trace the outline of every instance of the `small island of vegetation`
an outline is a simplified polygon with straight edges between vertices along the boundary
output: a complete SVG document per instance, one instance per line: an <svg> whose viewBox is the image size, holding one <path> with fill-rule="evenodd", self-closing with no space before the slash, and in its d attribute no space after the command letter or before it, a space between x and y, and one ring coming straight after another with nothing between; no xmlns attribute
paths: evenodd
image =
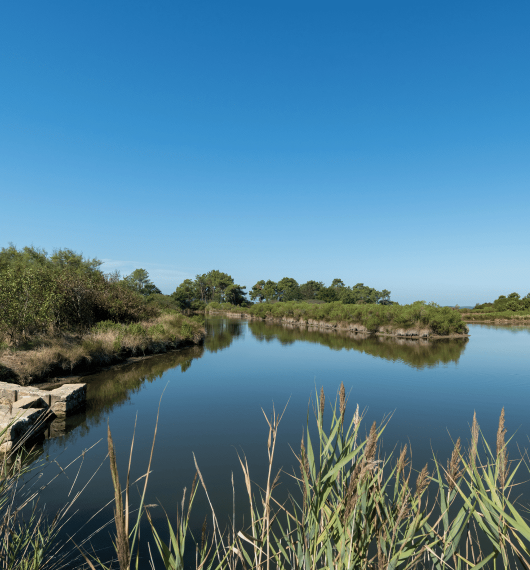
<svg viewBox="0 0 530 570"><path fill-rule="evenodd" d="M341 329L380 335L432 337L466 336L469 328L462 320L460 313L451 308L421 301L408 305L401 305L390 300L391 291L384 289L380 291L360 283L350 287L340 279L334 279L328 288L320 281L311 280L301 285L294 278L286 277L277 282L270 280L260 280L251 289L249 295L252 301L246 300L244 292L246 287L235 284L233 278L225 273L216 270L197 276L195 280L188 279L178 286L172 296L181 308L204 310L208 313L221 313L231 316L265 320L307 326L317 326L326 329Z"/></svg>
<svg viewBox="0 0 530 570"><path fill-rule="evenodd" d="M465 321L472 322L484 322L502 324L510 323L515 324L526 324L530 323L530 293L523 297L519 293L513 292L506 296L502 295L492 302L486 302L481 304L477 303L473 309L461 309L461 314Z"/></svg>

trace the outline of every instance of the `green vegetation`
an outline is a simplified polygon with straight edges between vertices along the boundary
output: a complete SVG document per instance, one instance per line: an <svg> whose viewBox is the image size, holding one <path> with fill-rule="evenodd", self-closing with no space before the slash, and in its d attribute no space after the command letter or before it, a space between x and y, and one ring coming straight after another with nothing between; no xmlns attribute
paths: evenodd
<svg viewBox="0 0 530 570"><path fill-rule="evenodd" d="M1 456L0 461L0 567L4 569L21 570L48 568L60 568L67 556L58 542L57 537L60 531L68 521L68 508L60 510L50 522L44 512L38 508L36 501L38 494L27 482L31 473L40 467L39 463L31 465L36 457L21 448L16 457L16 461L12 461L13 457ZM3 428L0 432L0 443L3 438L7 428Z"/></svg>
<svg viewBox="0 0 530 570"><path fill-rule="evenodd" d="M246 300L244 296L246 287L235 284L233 278L227 274L217 270L213 270L208 273L196 276L195 280L187 279L180 284L172 295L172 297L181 309L204 310L207 303L212 301L221 303L228 302L237 305L245 304Z"/></svg>
<svg viewBox="0 0 530 570"><path fill-rule="evenodd" d="M379 291L359 283L352 287L345 285L341 279L334 279L331 285L327 287L321 282L311 280L301 285L293 278L285 277L278 282L261 280L254 285L249 292L250 300L255 301L279 302L300 301L319 303L339 301L345 304L394 304L390 299L390 290ZM209 302L228 303L239 306L250 306L244 294L246 287L235 284L231 276L216 269L205 274L197 275L195 280L187 279L180 284L172 296L182 309L203 310Z"/></svg>
<svg viewBox="0 0 530 570"><path fill-rule="evenodd" d="M420 567L435 570L466 570L530 567L530 530L519 495L518 479L524 479L525 456L514 460L506 436L504 408L500 415L496 439L492 446L486 441L474 416L467 450L458 438L447 462L435 457L422 468L413 467L408 446L385 455L380 442L389 422L375 423L366 431L358 408L349 413L343 384L333 405L328 406L323 388L314 400L315 426L309 424L294 458L296 464L288 500L279 499L278 486L287 473L273 464L281 418L274 410L266 419L269 429L263 487L256 484L245 456L237 454L244 476L248 513L239 527L240 516L231 516L227 528L214 510L199 466L189 494L185 490L181 504L164 519L154 519L145 501L156 437L156 430L145 476L137 479L138 493L131 491L131 460L122 487L110 427L108 431L109 462L114 493L114 535L111 539L116 553L117 568L124 570L146 566L146 561L140 562L140 542L151 542L149 567L182 570L186 567L208 570L282 570L311 569L412 570ZM11 506L20 476L16 470L1 480L0 501L3 523L2 560L9 563L4 568L44 568L55 566L60 545L54 526L48 533L42 513L13 522ZM213 523L210 533L203 528L202 536L193 535L188 525L198 492L204 492L212 512L205 514ZM97 553L81 542L79 550L90 568L99 570L111 567L111 562L101 562ZM152 535L139 534L140 523L146 516ZM27 545L13 556L12 543Z"/></svg>
<svg viewBox="0 0 530 570"><path fill-rule="evenodd" d="M530 293L521 298L520 294L513 292L507 296L501 295L494 301L481 304L476 304L473 310L485 312L503 312L507 311L516 312L530 311Z"/></svg>
<svg viewBox="0 0 530 570"><path fill-rule="evenodd" d="M17 346L36 333L89 328L98 321L109 319L118 322L133 322L156 316L156 311L146 305L145 300L120 280L117 275L104 275L99 269L101 261L84 259L70 250L59 250L49 257L44 251L26 247L20 251L11 246L0 250L0 337L7 337L12 345Z"/></svg>
<svg viewBox="0 0 530 570"><path fill-rule="evenodd" d="M390 300L390 290L379 291L359 283L352 287L346 286L341 279L334 279L330 286L326 287L323 282L311 280L301 285L293 278L286 277L277 282L260 280L252 287L249 293L251 299L263 302L278 301L282 302L293 301L313 301L329 302L340 301L345 304L393 304Z"/></svg>
<svg viewBox="0 0 530 570"><path fill-rule="evenodd" d="M462 309L461 312L466 320L471 321L508 321L519 322L522 324L530 322L530 293L523 297L514 292L506 296L501 294L495 301L479 304L478 302L473 309Z"/></svg>
<svg viewBox="0 0 530 570"><path fill-rule="evenodd" d="M203 324L182 315L174 299L161 294L144 269L138 269L122 280L117 273L105 275L100 269L101 263L98 259L85 259L69 249L55 251L50 257L45 251L30 247L20 249L10 246L0 250L0 379L25 383L93 365L107 364L137 353L162 352L183 342L199 342L204 336Z"/></svg>
<svg viewBox="0 0 530 570"><path fill-rule="evenodd" d="M247 308L236 307L228 304L209 303L207 310L212 311L221 310L248 314L255 318L302 321L308 324L312 321L327 323L331 326L345 326L357 324L363 327L368 332L393 334L398 329L403 329L410 332L414 329L416 334L421 335L421 329L429 329L428 334L444 336L455 334L467 334L468 330L466 325L462 320L459 312L447 307L441 307L433 303L427 304L421 301L408 305L386 305L370 304L362 305L337 302L321 304L315 304L299 302L288 302L271 304L267 303L256 304Z"/></svg>

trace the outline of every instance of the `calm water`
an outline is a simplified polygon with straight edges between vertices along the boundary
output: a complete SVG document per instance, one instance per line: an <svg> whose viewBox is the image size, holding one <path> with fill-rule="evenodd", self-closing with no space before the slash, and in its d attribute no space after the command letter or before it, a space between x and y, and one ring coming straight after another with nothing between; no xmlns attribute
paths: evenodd
<svg viewBox="0 0 530 570"><path fill-rule="evenodd" d="M63 425L56 425L40 451L47 466L37 484L58 476L40 496L52 512L73 497L91 477L90 483L72 506L72 518L64 534L76 534L77 543L113 517L109 506L90 520L113 496L106 452L106 430L109 423L117 450L120 473L125 473L134 425L137 421L133 466L133 477L146 471L159 403L160 414L147 502L160 503L171 513L181 499L183 486L190 487L195 472L193 457L194 452L221 522L232 512L231 472L235 472L236 510L242 513L246 506L237 453L246 453L254 480L263 482L267 463L267 425L262 414L287 407L281 425L275 466L290 471L295 462L289 444L298 451L308 412L309 400L322 385L329 400L333 400L342 380L349 395L349 409L352 414L356 404L366 411L365 429L392 413L383 444L388 453L397 443L411 443L414 467L420 469L434 452L445 461L452 449L451 437L467 441L474 410L485 434L493 443L502 406L506 411L506 427L522 445L528 447L530 387L530 328L470 325L470 340L429 342L388 340L344 334L319 332L246 321L214 318L207 320L208 337L204 346L148 359L118 370L89 377L87 413L71 418ZM199 528L208 510L202 493L196 501L192 527ZM91 540L96 549L109 543L110 527ZM95 443L65 473L61 471ZM161 508L153 510L154 518L164 519ZM289 487L289 477L284 476L284 491Z"/></svg>

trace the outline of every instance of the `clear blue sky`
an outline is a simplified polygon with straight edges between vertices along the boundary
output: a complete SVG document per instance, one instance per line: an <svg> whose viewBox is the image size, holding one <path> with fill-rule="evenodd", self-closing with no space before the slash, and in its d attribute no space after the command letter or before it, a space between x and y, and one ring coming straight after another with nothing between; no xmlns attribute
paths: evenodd
<svg viewBox="0 0 530 570"><path fill-rule="evenodd" d="M216 268L231 274L237 283L250 287L259 279L331 280L337 276L350 285L360 282L392 291L392 299L403 303L421 299L443 303L475 304L512 292L530 293L530 2L497 2L353 1L342 2L248 1L20 1L0 5L0 246L32 244L49 250L64 247L105 260L106 270L120 269L124 275L141 266L166 294L184 279Z"/></svg>

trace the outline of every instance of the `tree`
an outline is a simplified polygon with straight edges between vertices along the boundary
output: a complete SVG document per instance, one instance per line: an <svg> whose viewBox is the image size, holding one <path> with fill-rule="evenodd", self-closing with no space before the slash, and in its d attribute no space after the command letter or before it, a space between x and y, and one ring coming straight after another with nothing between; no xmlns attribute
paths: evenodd
<svg viewBox="0 0 530 570"><path fill-rule="evenodd" d="M225 301L234 305L241 305L245 300L245 291L246 287L235 284L231 284L224 290Z"/></svg>
<svg viewBox="0 0 530 570"><path fill-rule="evenodd" d="M283 277L277 284L277 295L279 301L286 301L299 300L301 297L299 285L297 281L293 278Z"/></svg>
<svg viewBox="0 0 530 570"><path fill-rule="evenodd" d="M252 288L249 292L249 296L253 302L256 298L261 303L265 297L263 290L263 289L265 285L265 280L261 280L256 283L256 284L252 286Z"/></svg>
<svg viewBox="0 0 530 570"><path fill-rule="evenodd" d="M381 297L380 304L391 304L390 297L391 293L389 290L383 289L383 291L381 293Z"/></svg>
<svg viewBox="0 0 530 570"><path fill-rule="evenodd" d="M220 302L224 302L224 294L225 290L229 285L234 284L233 278L229 275L218 270L213 270L205 274L197 275L195 281L202 301L208 302L213 301Z"/></svg>
<svg viewBox="0 0 530 570"><path fill-rule="evenodd" d="M40 266L49 265L48 253L43 249L39 249L32 246L30 247L25 247L21 250L18 250L12 243L6 248L2 248L0 251L0 271L5 270L10 266L33 266L38 265Z"/></svg>
<svg viewBox="0 0 530 570"><path fill-rule="evenodd" d="M154 294L161 294L161 291L149 279L149 273L144 269L140 268L135 270L128 276L123 279L124 284L129 288L144 296L148 296Z"/></svg>
<svg viewBox="0 0 530 570"><path fill-rule="evenodd" d="M262 290L265 298L267 302L271 300L276 300L278 296L277 291L277 283L271 280L267 280L264 285Z"/></svg>
<svg viewBox="0 0 530 570"><path fill-rule="evenodd" d="M335 280L334 278L331 284L331 287L336 288L341 288L345 287L345 286L344 282L340 279L336 278Z"/></svg>
<svg viewBox="0 0 530 570"><path fill-rule="evenodd" d="M229 275L218 270L211 270L206 276L207 286L208 284L209 295L208 300L212 301L223 302L224 300L224 295L226 288L230 285L234 284L233 278Z"/></svg>
<svg viewBox="0 0 530 570"><path fill-rule="evenodd" d="M83 258L82 254L77 254L72 250L65 248L66 249L55 250L49 260L56 266L62 269L67 268L82 272L89 272L87 273L98 271L103 262L97 258L89 259Z"/></svg>
<svg viewBox="0 0 530 570"><path fill-rule="evenodd" d="M324 287L316 294L316 298L322 301L327 302L334 302L340 299L336 287L329 287Z"/></svg>
<svg viewBox="0 0 530 570"><path fill-rule="evenodd" d="M52 273L44 267L36 266L31 267L19 265L13 265L0 272L0 340L6 333L15 345L37 329L43 330L53 322L53 305L56 300L57 288Z"/></svg>
<svg viewBox="0 0 530 570"><path fill-rule="evenodd" d="M311 300L315 299L318 292L322 290L324 286L323 282L319 282L311 280L301 285L300 286L300 294L302 299Z"/></svg>
<svg viewBox="0 0 530 570"><path fill-rule="evenodd" d="M197 288L195 283L190 279L186 279L181 283L171 295L181 309L187 309L191 307L191 303L198 298Z"/></svg>
<svg viewBox="0 0 530 570"><path fill-rule="evenodd" d="M207 274L200 275L196 275L195 281L195 285L199 294L201 301L205 301L208 299L209 291L209 286L208 281Z"/></svg>

